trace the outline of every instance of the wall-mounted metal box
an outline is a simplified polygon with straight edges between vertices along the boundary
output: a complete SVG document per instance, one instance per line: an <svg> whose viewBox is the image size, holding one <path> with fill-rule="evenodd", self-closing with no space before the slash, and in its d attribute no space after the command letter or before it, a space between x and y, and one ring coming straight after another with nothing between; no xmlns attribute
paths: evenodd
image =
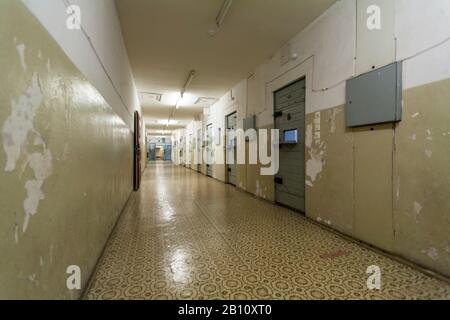
<svg viewBox="0 0 450 320"><path fill-rule="evenodd" d="M402 116L402 62L397 62L386 66L354 78L347 81L346 90L346 122L348 127L353 127L392 122L400 121Z"/></svg>
<svg viewBox="0 0 450 320"><path fill-rule="evenodd" d="M256 115L251 115L253 116L248 117L243 120L243 130L246 131L249 129L256 129Z"/></svg>
<svg viewBox="0 0 450 320"><path fill-rule="evenodd" d="M256 115L251 115L253 116L248 117L243 120L243 129L248 135L245 140L248 141L253 141L257 139L256 135L256 131L253 131L247 132L247 130L252 129L256 130Z"/></svg>

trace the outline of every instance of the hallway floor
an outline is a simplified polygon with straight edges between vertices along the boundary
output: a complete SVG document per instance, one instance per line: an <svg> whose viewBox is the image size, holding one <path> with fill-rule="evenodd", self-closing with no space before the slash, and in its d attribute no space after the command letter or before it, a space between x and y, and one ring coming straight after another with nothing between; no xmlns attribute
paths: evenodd
<svg viewBox="0 0 450 320"><path fill-rule="evenodd" d="M133 195L119 220L99 264L86 297L90 299L404 299L408 298L429 299L450 299L450 285L442 282L339 236L316 225L300 214L256 198L238 189L184 168L168 164L158 163L149 165L144 175L140 192ZM366 285L367 277L366 270L369 265L380 266L382 274L382 290L369 290Z"/></svg>

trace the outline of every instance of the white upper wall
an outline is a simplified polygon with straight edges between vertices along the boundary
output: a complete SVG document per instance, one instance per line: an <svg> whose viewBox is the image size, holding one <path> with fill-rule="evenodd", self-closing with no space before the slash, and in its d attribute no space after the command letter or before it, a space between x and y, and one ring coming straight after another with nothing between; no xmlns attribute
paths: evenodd
<svg viewBox="0 0 450 320"><path fill-rule="evenodd" d="M43 25L85 77L94 85L113 109L124 121L133 131L133 112L140 109L139 101L126 50L123 39L119 20L114 1L115 0L21 0ZM66 22L69 16L66 11L67 4L78 5L81 9L81 22L82 30L71 30L66 27ZM89 42L87 36L92 40L93 48Z"/></svg>
<svg viewBox="0 0 450 320"><path fill-rule="evenodd" d="M340 0L305 29L290 40L291 54L295 55L286 63L282 65L282 56L285 46L281 48L269 59L255 70L254 74L238 83L214 105L210 107L210 111L203 124L205 130L206 124L213 123L213 131L217 134L219 127L224 132L225 116L236 110L238 114L238 126L242 127L242 119L253 114L257 114L257 126L261 127L273 124L273 92L298 79L306 76L306 112L311 113L345 104L345 81L357 75L357 61L369 57L356 57L357 39L356 0ZM450 78L450 14L450 0L394 0L394 30L388 33L395 46L395 55L380 59L386 64L396 61L403 61L403 88L407 89ZM215 146L216 157L223 155L222 146ZM370 51L370 42L367 50L357 51L366 55L377 54Z"/></svg>
<svg viewBox="0 0 450 320"><path fill-rule="evenodd" d="M306 76L307 95L306 112L309 113L345 104L345 81L356 75L356 35L356 0L341 0L334 5L304 30L290 40L291 54L297 55L285 64L281 65L282 48L254 72L257 83L257 97L247 97L238 103L240 107L248 100L257 101L254 113L258 115L258 127L272 123L273 92L296 79ZM395 0L395 29L391 40L396 44L396 61L404 61L404 89L410 88L450 78L450 41L442 43L450 38L450 0L436 0L432 2L425 0ZM224 108L222 99L212 109L216 117L223 118L223 112L219 116L216 111Z"/></svg>
<svg viewBox="0 0 450 320"><path fill-rule="evenodd" d="M396 26L397 48L397 60L403 60L408 59L404 63L404 88L410 88L450 78L450 41L444 42L450 38L450 0L396 0Z"/></svg>

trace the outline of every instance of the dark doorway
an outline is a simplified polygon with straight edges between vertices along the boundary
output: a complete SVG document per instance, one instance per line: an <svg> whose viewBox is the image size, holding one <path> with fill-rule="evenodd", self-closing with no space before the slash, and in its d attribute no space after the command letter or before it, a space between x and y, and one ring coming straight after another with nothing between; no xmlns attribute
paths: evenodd
<svg viewBox="0 0 450 320"><path fill-rule="evenodd" d="M134 174L133 185L134 191L138 191L140 186L141 176L141 160L140 137L140 119L139 112L135 110L134 117Z"/></svg>

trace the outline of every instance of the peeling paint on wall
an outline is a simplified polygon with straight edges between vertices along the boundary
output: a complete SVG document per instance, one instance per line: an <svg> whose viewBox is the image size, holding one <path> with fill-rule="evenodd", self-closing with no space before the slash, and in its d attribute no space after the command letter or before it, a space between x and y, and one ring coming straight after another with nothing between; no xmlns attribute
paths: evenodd
<svg viewBox="0 0 450 320"><path fill-rule="evenodd" d="M426 255L434 261L437 261L439 259L439 255L438 250L434 247L430 247L430 248L426 250L422 250L422 253Z"/></svg>
<svg viewBox="0 0 450 320"><path fill-rule="evenodd" d="M316 145L320 145L321 133L321 117L320 112L316 112L315 114L314 125L314 141Z"/></svg>
<svg viewBox="0 0 450 320"><path fill-rule="evenodd" d="M421 204L417 202L414 202L413 208L414 216L416 222L419 222L419 218L422 210L423 208Z"/></svg>
<svg viewBox="0 0 450 320"><path fill-rule="evenodd" d="M52 154L41 137L40 133L35 130L33 123L37 110L41 104L43 99L43 94L40 87L38 76L35 72L26 93L16 99L11 100L11 113L5 122L2 129L3 147L7 157L5 172L13 172L16 168L19 161L23 161L21 172L25 169L27 165L33 170L34 178L25 182L25 188L27 192L27 197L23 203L25 215L22 231L25 232L28 226L30 217L36 214L39 203L44 197L42 190L43 182L51 175L52 169ZM34 148L41 147L41 152L35 151L30 154L27 149L31 146ZM32 144L28 141L30 135L33 135ZM16 231L15 238L18 243L18 235Z"/></svg>
<svg viewBox="0 0 450 320"><path fill-rule="evenodd" d="M51 175L52 169L52 156L50 152L46 147L42 140L40 145L44 148L42 153L34 153L29 157L30 159L29 163L34 172L35 179L27 181L25 185L27 192L27 197L24 202L25 218L23 226L23 233L27 229L30 217L36 214L38 208L39 202L45 198L45 197L42 191L42 187L45 180Z"/></svg>
<svg viewBox="0 0 450 320"><path fill-rule="evenodd" d="M330 119L331 124L330 127L330 133L335 133L336 131L336 116L339 115L337 114L343 110L338 108L333 108L332 111Z"/></svg>
<svg viewBox="0 0 450 320"><path fill-rule="evenodd" d="M324 154L324 152L322 151L318 153L311 151L310 153L311 159L307 160L306 167L306 174L309 179L305 182L310 186L313 186L313 184L316 180L318 176L322 171L323 167L323 163L322 159Z"/></svg>
<svg viewBox="0 0 450 320"><path fill-rule="evenodd" d="M313 128L312 124L308 124L306 129L305 144L307 148L311 148L313 139Z"/></svg>
<svg viewBox="0 0 450 320"><path fill-rule="evenodd" d="M11 172L15 170L17 162L25 150L27 143L27 138L29 133L34 131L33 122L37 109L40 105L43 99L43 95L39 86L37 76L35 73L32 78L32 82L25 94L21 96L16 100L11 101L11 115L5 122L2 129L3 147L7 157L7 161L5 171Z"/></svg>
<svg viewBox="0 0 450 320"><path fill-rule="evenodd" d="M21 64L24 71L26 71L27 67L25 59L25 50L26 48L24 44L23 43L18 45L17 44L16 48L18 52Z"/></svg>
<svg viewBox="0 0 450 320"><path fill-rule="evenodd" d="M307 141L306 145L309 150L309 158L306 162L306 175L307 177L305 182L307 186L313 187L318 175L322 172L324 163L323 159L326 147L321 142L321 113L317 111L314 115L314 127L312 130L311 125L308 125L306 135L312 135L312 131L314 129L314 145L311 141Z"/></svg>
<svg viewBox="0 0 450 320"><path fill-rule="evenodd" d="M429 128L427 131L427 138L426 139L431 141L432 139L433 141L432 132Z"/></svg>

